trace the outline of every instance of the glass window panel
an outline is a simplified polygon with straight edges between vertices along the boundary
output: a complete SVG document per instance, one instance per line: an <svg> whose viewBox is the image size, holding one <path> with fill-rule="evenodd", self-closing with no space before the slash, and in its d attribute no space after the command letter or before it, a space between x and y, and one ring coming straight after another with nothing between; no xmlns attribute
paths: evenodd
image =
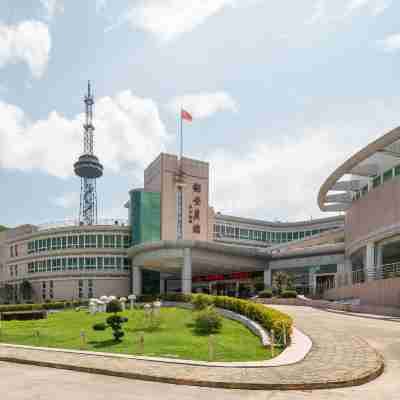
<svg viewBox="0 0 400 400"><path fill-rule="evenodd" d="M116 246L117 248L121 248L122 246L122 239L121 235L117 235L116 238Z"/></svg>
<svg viewBox="0 0 400 400"><path fill-rule="evenodd" d="M103 235L97 235L97 248L102 248L103 246Z"/></svg>

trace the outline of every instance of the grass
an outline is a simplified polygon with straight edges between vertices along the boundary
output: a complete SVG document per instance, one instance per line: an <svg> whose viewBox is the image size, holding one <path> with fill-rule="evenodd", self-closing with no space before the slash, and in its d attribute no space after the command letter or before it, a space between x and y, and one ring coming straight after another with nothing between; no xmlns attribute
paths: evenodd
<svg viewBox="0 0 400 400"><path fill-rule="evenodd" d="M25 345L94 351L152 356L157 356L208 361L208 336L200 335L193 330L193 313L188 310L173 308L162 308L161 313L161 324L158 328L150 329L145 316L143 310L124 311L121 315L128 317L129 321L123 325L125 335L120 343L115 342L112 337L112 332L110 328L104 331L95 331L91 328L95 322L104 322L109 314L101 313L93 316L84 311L63 311L49 314L48 319L32 321L2 321L0 341L4 343L21 344ZM215 351L214 361L253 361L271 358L270 351L262 346L260 339L240 323L223 318L223 326L219 333L214 335ZM142 331L144 335L144 352L140 350L139 339ZM82 345L80 335L81 329L85 332L86 344ZM279 353L276 348L275 355Z"/></svg>

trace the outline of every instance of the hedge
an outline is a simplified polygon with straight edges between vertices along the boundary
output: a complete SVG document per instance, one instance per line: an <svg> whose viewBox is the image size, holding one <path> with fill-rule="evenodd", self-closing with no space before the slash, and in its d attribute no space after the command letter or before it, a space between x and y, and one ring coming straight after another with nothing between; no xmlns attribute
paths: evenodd
<svg viewBox="0 0 400 400"><path fill-rule="evenodd" d="M52 302L37 304L22 304L4 305L0 305L0 313L4 312L17 311L25 311L40 310L61 309L80 306L84 306L88 305L88 301L63 301L58 302Z"/></svg>
<svg viewBox="0 0 400 400"><path fill-rule="evenodd" d="M293 326L293 321L290 316L277 310L249 301L226 296L216 296L201 294L202 295L196 294L188 295L177 293L168 293L160 296L162 300L166 301L185 302L192 302L196 303L196 297L200 296L204 299L207 299L207 302L217 307L227 309L245 316L258 323L269 332L274 331L275 338L277 342L283 345L285 343L284 334L286 335L286 343L290 344L291 337Z"/></svg>
<svg viewBox="0 0 400 400"><path fill-rule="evenodd" d="M283 290L280 296L280 297L285 298L297 298L297 292L294 290Z"/></svg>

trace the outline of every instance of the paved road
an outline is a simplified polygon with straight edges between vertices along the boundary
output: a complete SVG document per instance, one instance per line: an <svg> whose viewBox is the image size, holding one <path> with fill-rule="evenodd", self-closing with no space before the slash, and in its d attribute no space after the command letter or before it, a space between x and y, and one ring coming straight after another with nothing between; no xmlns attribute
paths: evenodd
<svg viewBox="0 0 400 400"><path fill-rule="evenodd" d="M297 326L305 330L308 324L322 324L328 329L336 330L338 326L352 334L361 336L385 356L386 369L383 375L376 380L363 386L343 389L325 390L309 392L279 392L235 391L171 385L121 379L103 376L29 366L24 366L5 363L0 363L0 400L28 400L47 399L54 396L58 400L71 399L76 400L87 399L96 400L105 399L121 400L152 399L158 397L164 400L175 399L204 399L217 398L221 400L228 399L299 400L308 399L335 400L350 399L355 400L400 399L400 323L396 322L374 320L325 312L308 308L299 307L279 306L282 310L293 315Z"/></svg>

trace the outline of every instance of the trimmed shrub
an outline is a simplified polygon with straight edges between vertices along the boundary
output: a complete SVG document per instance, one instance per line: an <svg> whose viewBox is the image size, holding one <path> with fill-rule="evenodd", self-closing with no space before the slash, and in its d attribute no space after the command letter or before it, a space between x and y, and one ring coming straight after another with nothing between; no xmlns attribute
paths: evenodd
<svg viewBox="0 0 400 400"><path fill-rule="evenodd" d="M191 295L187 295L182 293L165 293L160 296L161 299L165 301L176 302L190 302L192 297Z"/></svg>
<svg viewBox="0 0 400 400"><path fill-rule="evenodd" d="M124 335L124 333L122 329L122 323L125 323L124 318L116 314L114 314L106 319L106 322L108 326L110 326L113 332L114 340L119 343Z"/></svg>
<svg viewBox="0 0 400 400"><path fill-rule="evenodd" d="M196 313L194 318L195 330L199 333L205 334L209 334L217 332L221 329L222 325L222 318L218 313L213 306L207 306L207 307Z"/></svg>
<svg viewBox="0 0 400 400"><path fill-rule="evenodd" d="M297 296L297 292L294 290L283 290L281 294L281 297L284 298L296 298Z"/></svg>
<svg viewBox="0 0 400 400"><path fill-rule="evenodd" d="M104 323L98 323L94 324L92 328L94 329L92 330L99 331L103 331L107 329L107 325Z"/></svg>
<svg viewBox="0 0 400 400"><path fill-rule="evenodd" d="M106 304L106 312L109 313L117 313L122 311L122 306L120 302L116 299L113 300Z"/></svg>
<svg viewBox="0 0 400 400"><path fill-rule="evenodd" d="M265 289L265 285L263 281L256 281L254 284L255 289L257 292L261 292Z"/></svg>
<svg viewBox="0 0 400 400"><path fill-rule="evenodd" d="M202 310L213 304L213 297L205 294L193 294L192 297L191 302L196 310Z"/></svg>
<svg viewBox="0 0 400 400"><path fill-rule="evenodd" d="M258 297L263 298L272 298L273 294L272 290L270 289L266 289L264 290L259 293L258 292Z"/></svg>

